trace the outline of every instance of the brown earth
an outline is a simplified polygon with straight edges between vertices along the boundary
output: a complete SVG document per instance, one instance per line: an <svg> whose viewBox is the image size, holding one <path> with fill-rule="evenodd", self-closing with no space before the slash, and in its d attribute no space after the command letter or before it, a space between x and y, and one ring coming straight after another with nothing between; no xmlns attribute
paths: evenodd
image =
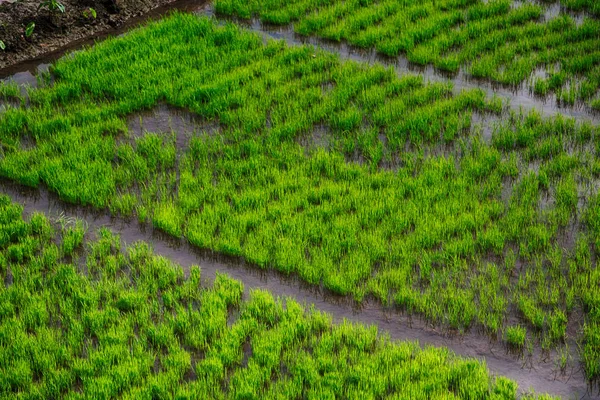
<svg viewBox="0 0 600 400"><path fill-rule="evenodd" d="M75 41L94 38L101 33L118 29L125 25L129 25L133 21L140 21L151 11L161 8L163 13L169 10L171 4L176 8L187 8L193 5L197 6L205 1L178 0L60 0L65 9L64 14L57 10L51 11L46 7L37 8L43 0L0 0L0 39L5 45L5 50L0 50L0 71L21 61L33 59L66 46ZM26 37L25 30L31 21L36 25L30 37ZM96 19L91 15L90 8L94 9L96 13ZM183 7L176 7L176 3L184 3Z"/></svg>

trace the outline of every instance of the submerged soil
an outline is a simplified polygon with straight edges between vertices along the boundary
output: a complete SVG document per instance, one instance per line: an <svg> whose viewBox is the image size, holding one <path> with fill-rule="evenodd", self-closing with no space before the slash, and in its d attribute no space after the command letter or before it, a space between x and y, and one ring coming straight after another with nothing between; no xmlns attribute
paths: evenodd
<svg viewBox="0 0 600 400"><path fill-rule="evenodd" d="M148 18L162 15L172 9L185 9L196 8L206 1L202 0L59 0L65 7L64 14L57 10L51 11L45 7L37 10L42 0L0 0L0 38L6 46L5 51L0 50L0 76L11 74L3 73L3 69L20 62L37 58L62 48L80 45L82 41L99 39L108 34L119 33L115 30L127 28L138 24ZM32 22L36 25L30 37L26 37L25 32L27 25ZM89 8L95 9L96 19L91 14Z"/></svg>

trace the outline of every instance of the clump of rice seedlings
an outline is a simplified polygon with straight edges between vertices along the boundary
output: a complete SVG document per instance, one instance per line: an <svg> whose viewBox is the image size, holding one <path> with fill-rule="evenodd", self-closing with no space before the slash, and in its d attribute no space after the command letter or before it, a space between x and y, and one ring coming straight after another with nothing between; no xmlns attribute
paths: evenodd
<svg viewBox="0 0 600 400"><path fill-rule="evenodd" d="M133 215L135 207L137 203L137 198L133 194L127 193L120 196L116 196L110 204L109 208L111 212L116 215L121 215L127 217L129 217ZM139 219L144 220L144 217Z"/></svg>
<svg viewBox="0 0 600 400"><path fill-rule="evenodd" d="M87 228L84 222L80 220L76 220L71 226L67 227L63 226L62 229L62 248L63 254L67 255L71 255L73 251L82 245L83 243L84 236L87 230Z"/></svg>
<svg viewBox="0 0 600 400"><path fill-rule="evenodd" d="M600 5L596 2L592 0L561 0L561 5L566 7L575 11L586 11L596 16L600 16Z"/></svg>
<svg viewBox="0 0 600 400"><path fill-rule="evenodd" d="M556 364L561 373L564 374L566 373L567 369L572 362L572 356L569 350L569 348L568 344L563 345L565 346L559 347L558 353L559 351L559 357L557 361L556 360Z"/></svg>
<svg viewBox="0 0 600 400"><path fill-rule="evenodd" d="M537 78L539 79L536 79L533 86L533 90L535 94L541 96L545 96L549 93L550 87L547 81L543 79Z"/></svg>
<svg viewBox="0 0 600 400"><path fill-rule="evenodd" d="M525 327L518 325L513 326L509 326L505 328L504 338L508 344L510 346L516 349L523 349L526 340L526 336L527 332Z"/></svg>
<svg viewBox="0 0 600 400"><path fill-rule="evenodd" d="M22 95L20 87L15 82L9 81L2 81L0 84L0 100L16 101L20 102L24 101L24 97Z"/></svg>
<svg viewBox="0 0 600 400"><path fill-rule="evenodd" d="M182 233L181 228L181 218L178 211L173 203L166 203L164 204L158 205L152 219L152 222L155 227L164 231L176 237L180 237Z"/></svg>

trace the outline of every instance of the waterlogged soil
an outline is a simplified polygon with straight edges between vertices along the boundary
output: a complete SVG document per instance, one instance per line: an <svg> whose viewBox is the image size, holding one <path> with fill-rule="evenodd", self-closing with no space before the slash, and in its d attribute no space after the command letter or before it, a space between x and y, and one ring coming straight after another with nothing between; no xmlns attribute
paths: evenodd
<svg viewBox="0 0 600 400"><path fill-rule="evenodd" d="M517 382L522 391L532 389L539 393L548 393L566 398L597 398L600 394L597 388L588 386L576 354L572 354L572 359L565 371L560 371L553 361L558 356L554 353L544 354L536 351L532 354L515 354L499 341L480 332L472 331L462 334L430 326L420 319L402 314L393 309L382 307L379 302L367 300L358 305L349 298L330 293L321 288L309 285L294 277L271 270L263 270L238 258L225 256L209 251L199 249L182 240L178 240L136 220L116 218L106 213L79 206L67 205L45 189L33 189L20 186L0 180L0 192L9 195L13 201L23 204L26 216L39 211L53 217L77 218L86 222L90 235L103 226L120 235L123 244L130 244L137 241L144 241L151 244L156 254L163 256L182 266L187 273L192 265L200 265L204 281L208 284L213 281L217 272L226 274L244 283L246 294L253 288L266 289L276 296L289 297L328 313L338 322L344 320L370 325L376 325L382 333L396 340L416 340L422 345L444 346L461 356L483 359L492 373L505 376ZM570 349L577 349L577 344L568 342Z"/></svg>
<svg viewBox="0 0 600 400"><path fill-rule="evenodd" d="M157 19L172 10L192 11L196 9L207 1L205 0L59 0L65 7L64 13L44 8L37 10L41 0L0 0L0 39L5 43L6 49L0 52L0 77L6 77L17 68L22 71L32 66L30 62L40 63L55 60L67 52L90 44L109 35L117 35L150 19ZM34 23L35 27L31 36L26 37L25 30L29 23ZM90 7L96 11L95 19L91 14ZM24 65L16 65L24 61Z"/></svg>
<svg viewBox="0 0 600 400"><path fill-rule="evenodd" d="M190 138L194 136L209 135L216 135L219 131L219 125L213 121L210 122L204 121L193 114L164 104L160 104L152 109L142 112L133 114L127 118L128 131L131 139L142 137L148 133L153 133L166 135L175 134L175 145L177 149L183 149L187 148Z"/></svg>

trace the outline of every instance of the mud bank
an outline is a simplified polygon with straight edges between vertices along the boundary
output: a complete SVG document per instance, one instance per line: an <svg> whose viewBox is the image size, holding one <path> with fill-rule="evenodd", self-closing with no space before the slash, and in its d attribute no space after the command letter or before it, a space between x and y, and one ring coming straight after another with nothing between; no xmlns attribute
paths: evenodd
<svg viewBox="0 0 600 400"><path fill-rule="evenodd" d="M6 49L0 52L0 78L34 67L38 64L52 62L67 52L89 45L110 35L117 35L148 20L156 19L173 10L189 11L196 10L207 1L204 0L60 0L65 8L64 14L57 10L51 11L45 8L38 10L39 0L25 0L17 2L13 0L0 0L0 39L5 43ZM25 30L29 23L34 23L35 27L30 37L26 37ZM96 18L92 16L90 8L96 12Z"/></svg>

